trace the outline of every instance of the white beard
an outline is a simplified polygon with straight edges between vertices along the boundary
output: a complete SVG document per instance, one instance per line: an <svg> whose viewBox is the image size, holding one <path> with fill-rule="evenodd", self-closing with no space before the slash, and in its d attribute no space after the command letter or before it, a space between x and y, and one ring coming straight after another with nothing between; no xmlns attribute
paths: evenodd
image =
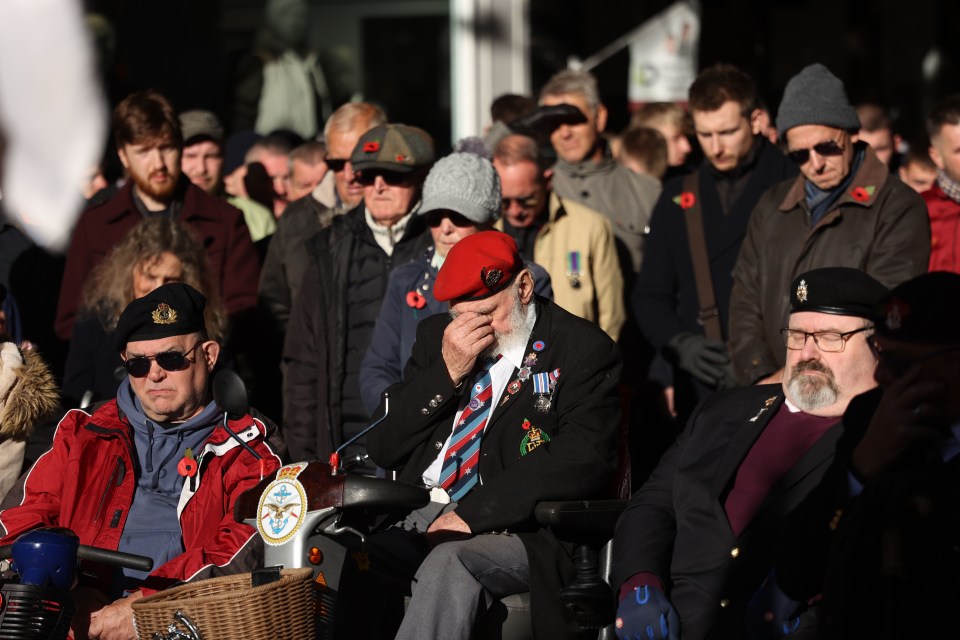
<svg viewBox="0 0 960 640"><path fill-rule="evenodd" d="M482 353L480 357L496 357L524 347L529 338L536 320L534 305L532 301L524 307L518 297L510 313L509 322L511 329L507 332L495 332L495 342Z"/></svg>

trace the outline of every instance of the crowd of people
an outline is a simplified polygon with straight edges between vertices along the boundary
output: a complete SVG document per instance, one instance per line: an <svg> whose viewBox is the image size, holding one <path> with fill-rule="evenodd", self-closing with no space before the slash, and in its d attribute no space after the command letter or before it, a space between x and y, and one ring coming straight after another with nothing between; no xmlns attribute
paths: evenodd
<svg viewBox="0 0 960 640"><path fill-rule="evenodd" d="M118 570L78 586L76 638L132 639L131 602L176 583L249 570L257 563L255 531L232 518L236 497L285 462L322 459L351 440L342 457L349 472L394 477L431 489L431 503L387 528L414 543L402 547L413 596L396 638L466 638L493 598L531 590L536 637L566 637L553 593L573 577L570 541L533 518L537 502L606 497L615 476L633 476L634 489L612 540L618 638L849 637L936 629L960 583L957 465L960 451L960 339L951 331L960 298L960 97L944 98L927 118L928 143L904 145L882 107L850 104L842 79L817 63L791 77L775 114L762 103L753 79L732 65L716 64L700 71L684 104L644 104L621 134L611 134L595 78L583 71L560 71L533 96L502 96L491 107L492 126L440 158L433 138L414 123L397 123L374 102L331 104L322 77L308 74L310 103L257 116L251 101L243 130L202 109L178 112L156 90L133 92L114 108L111 130L125 177L114 185L94 171L65 258L58 292L24 285L31 244L14 226L0 227L0 435L1 545L40 525L71 527L83 543L149 555L157 567L149 574ZM256 407L224 424L209 387L221 367L240 373ZM279 66L311 65L290 53L263 60L250 72L263 92ZM26 444L43 413L59 426L30 455ZM55 305L55 337L35 320ZM944 602L920 624L914 610ZM622 451L629 441L635 468L624 470ZM380 416L387 420L365 437L355 437Z"/></svg>

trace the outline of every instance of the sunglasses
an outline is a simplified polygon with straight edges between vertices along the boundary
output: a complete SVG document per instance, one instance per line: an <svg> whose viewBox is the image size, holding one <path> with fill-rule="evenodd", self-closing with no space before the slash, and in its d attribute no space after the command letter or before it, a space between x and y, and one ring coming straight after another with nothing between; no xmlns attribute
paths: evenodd
<svg viewBox="0 0 960 640"><path fill-rule="evenodd" d="M837 141L832 140L816 144L812 148L819 156L828 157L841 155L844 150ZM787 155L789 159L798 165L804 165L809 159L811 149L797 149L799 150L788 151Z"/></svg>
<svg viewBox="0 0 960 640"><path fill-rule="evenodd" d="M474 226L476 223L462 215L452 211L436 210L425 214L425 220L427 225L432 228L436 228L440 226L444 218L448 218L454 226L463 228L464 227Z"/></svg>
<svg viewBox="0 0 960 640"><path fill-rule="evenodd" d="M326 158L325 161L329 169L337 173L343 171L346 165L346 163L350 160L344 159Z"/></svg>
<svg viewBox="0 0 960 640"><path fill-rule="evenodd" d="M515 203L522 209L531 209L536 207L539 202L539 197L535 195L519 198L514 198L506 197L502 198L502 209L505 211L510 208L511 204Z"/></svg>
<svg viewBox="0 0 960 640"><path fill-rule="evenodd" d="M367 169L356 173L356 181L363 186L369 186L373 185L377 177L381 177L386 184L392 186L401 186L407 184L409 174L400 172L382 169Z"/></svg>
<svg viewBox="0 0 960 640"><path fill-rule="evenodd" d="M160 367L167 371L178 371L184 369L189 361L185 357L203 343L202 339L196 343L193 347L185 352L170 351L159 353L153 356L138 356L126 359L123 364L130 376L138 378L148 375L151 368L151 361L155 360Z"/></svg>

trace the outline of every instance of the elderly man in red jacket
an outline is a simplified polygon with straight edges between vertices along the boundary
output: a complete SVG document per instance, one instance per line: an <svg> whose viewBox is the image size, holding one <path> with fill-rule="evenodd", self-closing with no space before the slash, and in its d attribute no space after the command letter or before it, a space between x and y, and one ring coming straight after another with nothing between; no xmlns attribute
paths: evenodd
<svg viewBox="0 0 960 640"><path fill-rule="evenodd" d="M105 640L133 640L132 601L176 583L247 571L259 562L258 536L252 527L233 521L233 505L240 495L278 467L284 446L270 420L246 414L224 425L222 412L210 395L210 377L219 355L219 343L208 339L203 318L205 297L187 284L171 282L132 302L122 313L114 337L128 375L121 384L116 397L91 414L78 410L69 411L59 423L52 445L4 499L0 513L0 544L7 544L26 531L45 526L67 527L79 535L79 543L152 557L155 566L150 574L128 569L90 575L87 566L74 593L78 611L73 621L76 638L90 637Z"/></svg>

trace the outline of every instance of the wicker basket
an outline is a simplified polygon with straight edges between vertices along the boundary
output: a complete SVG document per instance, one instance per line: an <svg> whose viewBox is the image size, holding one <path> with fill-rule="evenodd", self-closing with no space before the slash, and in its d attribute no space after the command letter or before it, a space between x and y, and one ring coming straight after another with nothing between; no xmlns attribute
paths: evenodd
<svg viewBox="0 0 960 640"><path fill-rule="evenodd" d="M251 573L246 573L198 581L162 591L133 603L134 621L138 638L142 640L151 640L155 632L165 638L172 623L182 632L187 632L186 626L175 622L174 614L181 611L201 633L204 640L315 640L314 599L312 588L312 570L308 568L283 570L279 581L255 587L250 587Z"/></svg>

